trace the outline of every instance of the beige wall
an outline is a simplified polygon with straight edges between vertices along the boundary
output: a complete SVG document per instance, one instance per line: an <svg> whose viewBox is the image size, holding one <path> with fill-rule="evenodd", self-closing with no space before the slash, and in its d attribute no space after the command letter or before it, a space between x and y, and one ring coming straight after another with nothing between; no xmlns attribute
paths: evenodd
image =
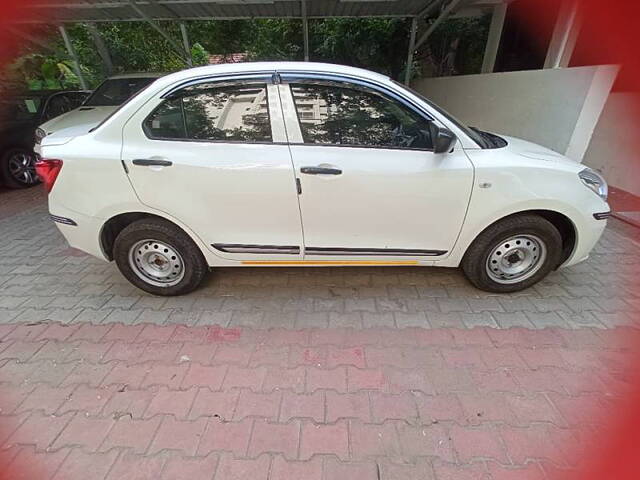
<svg viewBox="0 0 640 480"><path fill-rule="evenodd" d="M597 66L483 74L438 78L418 79L411 85L418 91L466 123L490 131L523 138L548 147L578 161L582 160L617 73L617 66Z"/></svg>
<svg viewBox="0 0 640 480"><path fill-rule="evenodd" d="M640 124L638 106L640 99L638 94L632 93L612 93L609 97L598 122L583 160L585 164L602 172L610 184L640 196L640 156L638 150L640 139Z"/></svg>

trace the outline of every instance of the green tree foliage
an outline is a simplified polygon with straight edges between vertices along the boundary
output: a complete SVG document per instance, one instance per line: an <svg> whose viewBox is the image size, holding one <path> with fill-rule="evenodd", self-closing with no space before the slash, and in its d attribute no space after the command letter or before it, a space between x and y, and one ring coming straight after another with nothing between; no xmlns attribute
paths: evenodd
<svg viewBox="0 0 640 480"><path fill-rule="evenodd" d="M33 53L25 55L19 58L10 66L8 74L9 78L17 83L25 84L28 88L34 90L49 89L79 88L80 83L78 78L73 70L71 60L61 59L55 55L45 55Z"/></svg>
<svg viewBox="0 0 640 480"><path fill-rule="evenodd" d="M204 65L208 64L209 56L208 52L204 48L200 43L194 43L191 48L191 54L193 65L196 66Z"/></svg>
<svg viewBox="0 0 640 480"><path fill-rule="evenodd" d="M409 38L410 19L328 19L311 22L311 40L313 59L326 62L344 64L366 68L389 75L394 78L399 79L406 61Z"/></svg>
<svg viewBox="0 0 640 480"><path fill-rule="evenodd" d="M396 79L403 79L406 66L410 19L340 19L309 20L311 60L350 65L366 68L386 74ZM191 21L186 24L189 37L192 43L191 54L194 65L208 64L209 54L224 55L243 52L249 60L303 60L302 22L290 19L256 19L252 20L204 21ZM415 56L414 73L425 76L476 73L480 70L490 17L452 19L443 23ZM115 72L168 72L185 68L184 52L176 52L171 44L145 22L104 22L97 27L110 53ZM42 27L54 51L44 53L36 47L25 45L25 54L10 68L14 77L33 88L47 88L78 87L79 83L58 32L54 27ZM91 87L95 87L107 74L89 29L83 23L67 27L81 64L81 68ZM183 46L178 22L164 21L161 25L179 46ZM422 32L429 24L424 20L421 25Z"/></svg>
<svg viewBox="0 0 640 480"><path fill-rule="evenodd" d="M490 14L479 17L463 18L455 18L443 23L434 32L418 57L423 67L423 73L427 76L445 76L463 74L480 73L491 18Z"/></svg>
<svg viewBox="0 0 640 480"><path fill-rule="evenodd" d="M300 21L295 21L275 19L259 20L251 21L248 27L248 35L242 51L246 51L249 55L249 59L256 60L269 61L286 60L299 61L304 59L302 25Z"/></svg>

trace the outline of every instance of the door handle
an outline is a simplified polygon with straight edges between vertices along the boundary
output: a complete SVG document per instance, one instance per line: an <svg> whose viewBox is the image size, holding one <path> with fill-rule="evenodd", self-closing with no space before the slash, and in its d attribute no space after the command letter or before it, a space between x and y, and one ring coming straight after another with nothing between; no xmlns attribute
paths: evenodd
<svg viewBox="0 0 640 480"><path fill-rule="evenodd" d="M136 159L132 160L133 165L144 166L158 166L167 167L172 165L172 161L157 159Z"/></svg>
<svg viewBox="0 0 640 480"><path fill-rule="evenodd" d="M338 175L342 174L342 170L336 168L324 167L301 167L300 172L304 174L317 175Z"/></svg>

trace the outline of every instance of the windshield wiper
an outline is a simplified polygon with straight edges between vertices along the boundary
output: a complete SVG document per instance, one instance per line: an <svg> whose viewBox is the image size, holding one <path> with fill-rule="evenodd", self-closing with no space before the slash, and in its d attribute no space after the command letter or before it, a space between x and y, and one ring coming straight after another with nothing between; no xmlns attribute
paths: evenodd
<svg viewBox="0 0 640 480"><path fill-rule="evenodd" d="M473 126L469 126L470 130L471 129L480 135L485 144L485 148L495 147L496 145L492 136L486 132L483 131L478 128Z"/></svg>

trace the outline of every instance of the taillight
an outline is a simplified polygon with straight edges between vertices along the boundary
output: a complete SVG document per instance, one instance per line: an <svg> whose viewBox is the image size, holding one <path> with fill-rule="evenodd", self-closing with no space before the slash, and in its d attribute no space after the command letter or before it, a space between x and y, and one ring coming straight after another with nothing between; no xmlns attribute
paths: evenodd
<svg viewBox="0 0 640 480"><path fill-rule="evenodd" d="M59 173L63 165L63 161L56 159L41 159L36 162L35 167L37 175L43 183L48 194L52 189Z"/></svg>

